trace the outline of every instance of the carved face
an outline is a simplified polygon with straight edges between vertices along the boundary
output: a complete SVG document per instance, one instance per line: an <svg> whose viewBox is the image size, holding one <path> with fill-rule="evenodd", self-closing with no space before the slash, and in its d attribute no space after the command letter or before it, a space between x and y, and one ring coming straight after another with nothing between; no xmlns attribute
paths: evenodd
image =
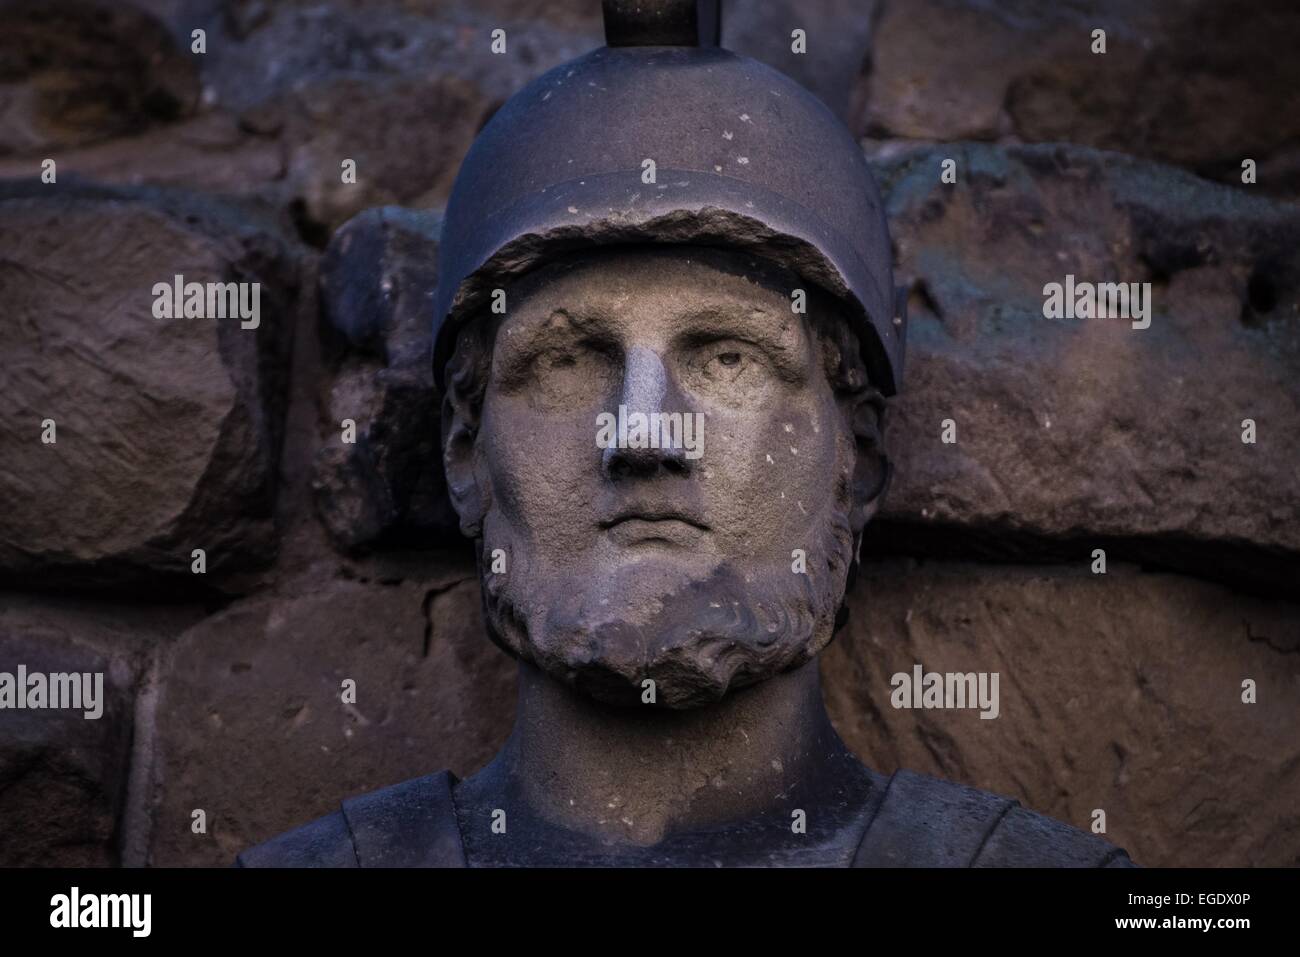
<svg viewBox="0 0 1300 957"><path fill-rule="evenodd" d="M792 309L793 277L737 254L686 248L639 248L593 255L547 268L508 290L506 315L476 320L451 363L444 421L449 486L466 532L480 538L480 561L489 629L500 645L605 701L693 707L808 660L830 640L858 537L875 508L886 470L879 446L880 396L866 384L854 338L828 301L810 290L806 316Z"/></svg>

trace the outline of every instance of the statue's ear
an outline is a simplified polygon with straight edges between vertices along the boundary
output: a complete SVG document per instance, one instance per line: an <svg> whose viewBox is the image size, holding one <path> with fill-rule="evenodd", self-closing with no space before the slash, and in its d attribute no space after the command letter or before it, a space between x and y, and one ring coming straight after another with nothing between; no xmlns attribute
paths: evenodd
<svg viewBox="0 0 1300 957"><path fill-rule="evenodd" d="M864 527L879 511L892 477L893 468L886 452L884 436L885 414L885 399L874 389L869 388L851 397L850 414L856 449L852 483L852 510L850 521L855 536L860 536Z"/></svg>
<svg viewBox="0 0 1300 957"><path fill-rule="evenodd" d="M459 517L460 530L469 538L481 538L483 521L489 499L485 477L481 473L477 440L479 415L469 399L450 380L443 398L441 416L443 459L447 487L450 500Z"/></svg>

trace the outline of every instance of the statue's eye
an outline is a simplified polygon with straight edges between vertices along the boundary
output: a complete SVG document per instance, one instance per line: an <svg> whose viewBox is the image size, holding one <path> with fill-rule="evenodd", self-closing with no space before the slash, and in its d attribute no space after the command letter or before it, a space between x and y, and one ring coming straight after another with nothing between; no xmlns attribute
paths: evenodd
<svg viewBox="0 0 1300 957"><path fill-rule="evenodd" d="M604 397L609 391L617 365L605 349L583 342L563 342L520 356L515 372L515 386L527 392L536 408L558 409L583 407L597 397Z"/></svg>
<svg viewBox="0 0 1300 957"><path fill-rule="evenodd" d="M689 391L701 396L708 396L732 404L753 401L771 379L771 365L760 348L753 343L738 336L706 338L689 344L681 367L682 383Z"/></svg>
<svg viewBox="0 0 1300 957"><path fill-rule="evenodd" d="M709 343L701 351L698 358L700 371L707 379L715 383L737 383L743 380L747 380L757 373L759 363L752 349L734 340Z"/></svg>
<svg viewBox="0 0 1300 957"><path fill-rule="evenodd" d="M579 354L569 348L549 348L539 354L534 361L537 370L543 376L563 370L572 370L579 364L580 360Z"/></svg>

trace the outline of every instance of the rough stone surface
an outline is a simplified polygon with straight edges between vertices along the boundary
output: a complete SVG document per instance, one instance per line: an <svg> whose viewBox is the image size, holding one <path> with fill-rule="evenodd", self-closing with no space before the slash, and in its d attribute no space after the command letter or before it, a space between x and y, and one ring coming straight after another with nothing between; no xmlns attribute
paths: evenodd
<svg viewBox="0 0 1300 957"><path fill-rule="evenodd" d="M1200 173L1240 185L1242 159L1253 158L1261 165L1260 187L1294 195L1300 184L1297 144L1300 140L1300 112L1294 108L1294 92L1300 84L1300 62L1292 53L1300 39L1300 10L1288 0L1263 0L1248 9L1215 0L1170 0L1156 4L1103 0L1082 4L1043 4L1028 0L883 0L873 35L862 126L871 137L946 140L1009 138L1026 142L1068 141L1181 164ZM1092 53L1092 32L1106 30L1106 53Z"/></svg>
<svg viewBox="0 0 1300 957"><path fill-rule="evenodd" d="M437 74L430 76L347 76L325 79L249 110L241 122L257 131L276 135L286 151L286 182L273 188L281 200L290 203L311 237L323 239L353 214L373 206L399 202L419 206L445 201L461 159L491 109L481 92L461 78ZM355 181L344 181L344 160L355 162ZM411 122L415 116L437 116L437 123Z"/></svg>
<svg viewBox="0 0 1300 957"><path fill-rule="evenodd" d="M60 16L33 14L42 5L27 0L0 9L17 65L0 129L0 177L35 176L44 157L55 158L59 170L112 183L173 185L265 200L291 211L308 241L323 247L333 229L365 208L390 203L441 205L474 134L507 97L547 69L602 45L600 4L579 0L540 4L382 0L362 4L245 0L79 0ZM726 8L723 39L733 48L789 72L844 115L867 49L871 7L847 0L771 5L744 0ZM790 31L805 29L811 52L792 53ZM191 30L207 30L207 53L191 53ZM343 183L341 163L347 158L357 162L356 183ZM491 52L491 33L506 30L506 53ZM49 50L49 64L30 54L32 37Z"/></svg>
<svg viewBox="0 0 1300 957"><path fill-rule="evenodd" d="M72 147L51 153L60 179L77 175L88 181L126 185L148 184L243 198L265 197L275 201L285 180L288 159L280 144L274 138L256 135L242 127L237 117L225 112L213 111L168 125L155 126L133 136L116 138L82 147ZM0 178L19 179L41 175L41 156L0 156Z"/></svg>
<svg viewBox="0 0 1300 957"><path fill-rule="evenodd" d="M227 3L228 14L222 24L230 34L212 48L215 55L206 63L205 80L212 85L217 103L241 112L271 96L344 75L453 75L470 83L492 100L503 100L533 77L604 42L600 6L583 0L566 0L538 4L504 0L379 0L363 3L282 0L276 3ZM506 30L506 52L492 53L492 30ZM411 117L393 114L392 120L408 123Z"/></svg>
<svg viewBox="0 0 1300 957"><path fill-rule="evenodd" d="M441 216L393 207L371 210L350 221L336 233L321 265L321 302L327 341L344 346L330 391L325 438L317 453L313 482L317 511L335 541L348 549L380 540L427 546L459 542L458 522L447 499L441 459L440 404L431 375L430 318L437 277L437 241L441 226ZM351 419L356 425L356 443L344 443L342 422Z"/></svg>
<svg viewBox="0 0 1300 957"><path fill-rule="evenodd" d="M191 550L206 549L208 581L264 563L275 552L272 513L284 364L298 275L297 257L272 226L207 200L143 193L61 185L13 185L0 190L0 299L5 302L6 358L0 369L0 388L11 408L0 424L0 443L5 449L0 488L6 507L0 519L0 569L17 579L51 584L70 575L91 583L191 580ZM259 328L244 330L237 319L158 319L153 315L155 282L171 282L176 274L197 282L258 281L261 285ZM55 421L55 443L41 441L47 418Z"/></svg>
<svg viewBox="0 0 1300 957"><path fill-rule="evenodd" d="M723 7L722 46L781 70L820 97L835 114L851 125L861 113L864 105L860 101L863 91L858 79L868 68L877 0L734 0ZM793 31L802 30L801 47L797 49Z"/></svg>
<svg viewBox="0 0 1300 957"><path fill-rule="evenodd" d="M0 668L106 669L110 712L99 722L61 714L0 712L0 864L229 864L236 851L335 807L338 799L445 766L466 775L493 754L511 723L514 667L483 636L475 574L442 493L436 401L428 376L425 305L434 285L438 215L389 207L347 219L378 203L439 207L465 148L499 103L539 73L602 42L595 0L0 0L0 179L34 179L55 158L58 185L0 185L0 389L10 406L0 425L0 581L29 591L0 593ZM864 130L889 202L901 280L913 283L910 355L890 438L899 470L884 515L870 527L865 549L892 560L869 564L852 595L853 619L823 661L828 696L838 728L871 767L925 771L1016 796L1027 806L1087 827L1094 807L1107 810L1108 835L1143 864L1296 864L1297 612L1297 243L1296 207L1264 202L1258 194L1300 195L1297 10L1285 0L1236 6L1211 0L1036 2L1025 0L728 1L725 43L789 72ZM179 271L264 282L259 333L152 319L151 286ZM888 677L919 662L929 669L999 670L1003 717L891 709ZM1106 320L1043 320L1042 284L1078 278L1153 282L1157 312L1145 332ZM188 552L207 547L210 585L248 597L170 605L193 585ZM1076 147L1022 147L1032 141L1068 141L1167 162L1234 187L1221 190L1178 170ZM297 229L300 245L247 209L248 200ZM325 249L317 330L312 251ZM1239 704L1242 678L1258 680L1259 705ZM1108 575L1088 574L1093 547L1108 550ZM359 681L355 711L339 701L343 677ZM958 184L939 184L942 157L958 159ZM40 445L40 421L57 419L58 445ZM344 417L358 421L357 446L337 441ZM1241 185L1241 159L1258 160L1258 185ZM1088 52L1093 28L1109 33L1105 57ZM290 390L284 384L289 326L296 327ZM1258 443L1241 445L1240 421L1257 420ZM808 54L789 50L793 28L808 30ZM208 810L208 834L191 833L193 808ZM189 52L192 29L207 30L208 53ZM494 28L507 30L508 53L490 53ZM943 418L959 429L955 446L939 442ZM357 184L341 182L345 158L357 160Z"/></svg>
<svg viewBox="0 0 1300 957"><path fill-rule="evenodd" d="M137 668L130 647L143 650L159 636L142 631L128 618L34 603L17 595L0 594L0 671L14 675L21 664L29 673L103 673L103 715L87 720L82 709L0 710L0 866L107 866L119 862L120 823L125 806L133 724L134 686Z"/></svg>
<svg viewBox="0 0 1300 957"><path fill-rule="evenodd" d="M30 13L36 2L0 7L0 32L23 51L25 37L46 38L52 60L47 66L32 52L14 53L14 84L0 122L0 178L38 175L42 158L55 159L60 175L75 174L117 184L177 185L266 201L291 212L308 242L323 247L335 227L367 207L396 202L418 205L441 202L476 131L499 103L534 76L601 43L599 4L555 3L533 10L518 4L346 3L131 0L121 3L83 1L65 17ZM197 27L207 30L207 53L190 53L190 32ZM507 29L507 54L491 53L491 30ZM343 160L356 162L356 182L343 183ZM155 47L147 69L131 65ZM94 95L69 98L69 94L97 85Z"/></svg>
<svg viewBox="0 0 1300 957"><path fill-rule="evenodd" d="M341 335L346 345L389 362L402 360L407 352L422 352L418 358L427 362L433 293L437 283L437 259L442 220L440 212L407 209L395 206L371 209L353 218L335 233L323 259L320 273L321 307L326 326Z"/></svg>
<svg viewBox="0 0 1300 957"><path fill-rule="evenodd" d="M0 153L45 153L142 131L193 113L198 104L200 88L197 63L157 19L128 5L65 0L53 4L39 0L6 0L0 4Z"/></svg>
<svg viewBox="0 0 1300 957"><path fill-rule="evenodd" d="M904 767L1017 797L1025 806L1087 830L1098 807L1106 812L1107 836L1143 866L1294 866L1300 862L1300 812L1296 805L1300 756L1300 711L1294 706L1300 683L1300 606L1290 601L1245 598L1216 585L1116 566L1103 576L1076 569L892 561L867 568L852 596L852 617L822 660L828 703L837 728L864 762L882 772ZM893 709L891 676L919 664L931 672L999 672L1000 716L989 721L975 711ZM1242 682L1249 677L1257 683L1257 704L1242 703Z"/></svg>
<svg viewBox="0 0 1300 957"><path fill-rule="evenodd" d="M478 613L478 587L467 569L450 569L423 581L407 580L391 584L336 581L322 584L316 575L298 583L309 591L256 598L230 606L182 636L165 671L165 690L158 709L159 734L157 808L150 862L155 865L228 865L240 850L337 808L338 800L443 768L465 775L487 761L505 737L513 714L514 664L484 637ZM191 811L205 809L209 832L191 833ZM343 680L356 681L356 704L342 703Z"/></svg>
<svg viewBox="0 0 1300 957"><path fill-rule="evenodd" d="M1040 551L1085 561L1099 539L1115 538L1119 553L1269 588L1300 582L1300 489L1294 480L1300 447L1300 218L1297 207L1207 183L1171 168L1083 148L967 146L918 150L881 167L899 263L896 281L912 284L907 365L890 432L898 470L884 515L906 527L884 531L888 547L1014 553L1029 539L1056 543ZM1151 282L1153 302L1150 328L1136 329L1125 318L1045 319L1044 285L1065 282L1069 273L1079 282ZM958 184L940 183L940 162L949 155L957 160ZM1257 423L1257 443L1242 443L1244 418ZM956 442L945 444L941 435L947 418L956 425Z"/></svg>

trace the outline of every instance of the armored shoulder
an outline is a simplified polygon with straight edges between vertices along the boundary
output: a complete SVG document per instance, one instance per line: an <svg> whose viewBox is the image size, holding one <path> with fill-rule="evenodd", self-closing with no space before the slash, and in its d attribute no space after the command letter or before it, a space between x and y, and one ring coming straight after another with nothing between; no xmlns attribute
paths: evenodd
<svg viewBox="0 0 1300 957"><path fill-rule="evenodd" d="M342 811L336 811L270 839L238 854L235 864L239 867L288 868L345 867L355 868L359 866L354 846Z"/></svg>
<svg viewBox="0 0 1300 957"><path fill-rule="evenodd" d="M1014 799L907 771L899 771L892 776L885 794L865 832L852 865L859 867L1135 867L1125 851L1090 833L1020 807Z"/></svg>
<svg viewBox="0 0 1300 957"><path fill-rule="evenodd" d="M341 802L341 809L242 852L235 861L239 867L465 867L465 859L451 795L456 779L446 771L408 781Z"/></svg>

